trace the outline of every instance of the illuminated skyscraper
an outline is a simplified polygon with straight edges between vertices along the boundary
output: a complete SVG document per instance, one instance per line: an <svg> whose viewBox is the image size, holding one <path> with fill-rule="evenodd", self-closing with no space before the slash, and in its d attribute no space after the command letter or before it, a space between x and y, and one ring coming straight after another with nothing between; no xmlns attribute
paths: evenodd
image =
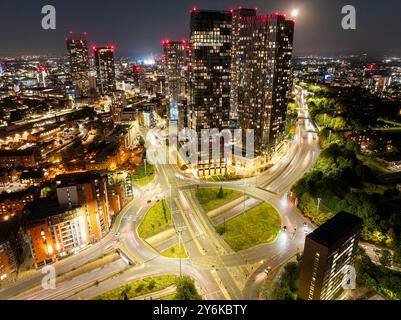
<svg viewBox="0 0 401 320"><path fill-rule="evenodd" d="M183 104L183 100L186 99L188 86L187 61L188 58L187 41L185 40L179 42L173 41L165 40L163 41L165 65L165 73L167 84L167 94L170 99L170 120L178 120L178 113L184 111L182 110Z"/></svg>
<svg viewBox="0 0 401 320"><path fill-rule="evenodd" d="M95 64L97 72L97 84L99 91L102 95L109 95L116 89L115 78L114 50L115 50L114 46L108 46L106 47L98 48L94 47L94 56Z"/></svg>
<svg viewBox="0 0 401 320"><path fill-rule="evenodd" d="M243 58L244 42L242 41L240 36L246 26L244 22L244 17L256 16L258 10L254 9L246 9L241 7L235 10L230 10L233 12L232 35L232 49L231 78L231 110L230 115L231 125L232 129L237 127L238 117L238 93L240 81L240 69L241 59Z"/></svg>
<svg viewBox="0 0 401 320"><path fill-rule="evenodd" d="M216 128L220 130L229 128L230 99L231 45L232 19L232 13L228 11L199 11L194 9L191 14L190 57L190 89L191 127L198 132L203 129L207 129Z"/></svg>
<svg viewBox="0 0 401 320"><path fill-rule="evenodd" d="M230 80L231 64L232 11L199 11L195 9L191 12L190 57L189 73L190 77L189 88L190 92L189 109L190 114L188 115L189 126L199 134L205 129L217 129L221 131L230 127L230 104L231 84ZM226 168L223 157L219 159L211 159L205 161L203 156L203 160L198 162L198 175L226 174Z"/></svg>
<svg viewBox="0 0 401 320"><path fill-rule="evenodd" d="M88 96L89 92L89 58L86 38L84 36L80 37L77 37L71 34L71 36L66 39L66 43L69 56L71 75L75 90L77 96Z"/></svg>
<svg viewBox="0 0 401 320"><path fill-rule="evenodd" d="M247 129L254 129L255 145L255 155L271 154L276 146L284 137L287 109L292 87L292 59L294 28L294 21L286 20L285 15L276 14L271 15L245 16L241 18L239 33L237 56L234 60L238 83L238 127L242 129L244 134Z"/></svg>

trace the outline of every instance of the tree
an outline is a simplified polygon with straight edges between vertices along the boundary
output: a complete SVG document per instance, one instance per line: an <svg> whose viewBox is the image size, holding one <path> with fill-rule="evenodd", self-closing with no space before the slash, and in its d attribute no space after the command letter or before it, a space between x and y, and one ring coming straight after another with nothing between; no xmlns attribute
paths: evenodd
<svg viewBox="0 0 401 320"><path fill-rule="evenodd" d="M129 285L125 285L121 293L119 294L118 299L119 300L129 300L128 294L131 290L131 286Z"/></svg>
<svg viewBox="0 0 401 320"><path fill-rule="evenodd" d="M396 265L401 266L401 247L397 247L394 253L393 261Z"/></svg>
<svg viewBox="0 0 401 320"><path fill-rule="evenodd" d="M156 281L153 279L149 282L148 287L148 289L152 290L154 289L156 285Z"/></svg>
<svg viewBox="0 0 401 320"><path fill-rule="evenodd" d="M201 296L197 291L194 280L191 278L187 276L183 276L179 278L178 279L176 284L177 290L176 288L176 293L175 300L202 300Z"/></svg>
<svg viewBox="0 0 401 320"><path fill-rule="evenodd" d="M390 267L392 264L392 255L390 251L388 250L382 250L380 254L379 261L383 267Z"/></svg>
<svg viewBox="0 0 401 320"><path fill-rule="evenodd" d="M219 199L223 199L225 195L224 192L223 187L220 187L217 197Z"/></svg>

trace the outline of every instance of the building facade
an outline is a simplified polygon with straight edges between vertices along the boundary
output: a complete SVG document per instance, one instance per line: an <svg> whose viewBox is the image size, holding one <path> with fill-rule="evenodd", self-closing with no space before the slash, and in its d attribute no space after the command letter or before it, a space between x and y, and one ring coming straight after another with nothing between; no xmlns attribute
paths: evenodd
<svg viewBox="0 0 401 320"><path fill-rule="evenodd" d="M186 100L188 91L188 75L187 71L188 57L188 46L186 40L180 41L176 41L164 40L163 42L165 65L165 73L167 89L167 94L170 100L170 120L178 120L180 111L182 114L183 101Z"/></svg>
<svg viewBox="0 0 401 320"><path fill-rule="evenodd" d="M127 106L127 101L126 96L124 91L120 90L117 90L112 92L112 103L110 109L111 114L114 122L119 124L122 120L122 116L124 108Z"/></svg>
<svg viewBox="0 0 401 320"><path fill-rule="evenodd" d="M230 128L231 62L232 12L228 11L201 11L194 9L191 13L190 56L189 74L190 78L189 85L190 96L189 101L189 113L188 117L189 127L195 131L200 135L203 130L217 129L220 132L225 129ZM216 158L210 156L211 151L204 150L209 154L199 155L197 170L199 176L222 174L226 174L226 164L222 155Z"/></svg>
<svg viewBox="0 0 401 320"><path fill-rule="evenodd" d="M23 250L23 240L21 228L21 219L11 219L13 220L0 222L0 288L4 285L14 281L16 278L18 268L21 262L21 257Z"/></svg>
<svg viewBox="0 0 401 320"><path fill-rule="evenodd" d="M354 259L358 245L360 231L362 226L362 220L358 217L345 212L341 212L306 237L305 245L300 277L298 297L299 300L330 300L334 299L340 294L343 289L343 285L353 278L352 270Z"/></svg>
<svg viewBox="0 0 401 320"><path fill-rule="evenodd" d="M94 48L94 58L97 74L97 84L99 92L103 95L111 95L116 88L116 78L114 56L114 46L108 46L106 47L98 48Z"/></svg>
<svg viewBox="0 0 401 320"><path fill-rule="evenodd" d="M254 17L257 13L257 9L247 9L241 7L235 10L231 10L233 14L232 17L232 44L231 81L231 103L230 101L231 109L230 114L231 128L237 128L238 118L238 94L240 82L240 70L241 66L242 58L244 54L244 41L242 41L241 36L243 33L243 29L247 26L244 22L244 17Z"/></svg>
<svg viewBox="0 0 401 320"><path fill-rule="evenodd" d="M100 240L110 229L111 222L107 188L107 176L98 173L90 172L65 175L55 177L59 184L57 191L58 202L61 208L67 208L71 209L77 206L80 207L83 213L83 219L88 241L91 242Z"/></svg>
<svg viewBox="0 0 401 320"><path fill-rule="evenodd" d="M33 259L34 264L37 268L55 261L59 257L76 252L85 247L88 243L88 237L85 225L84 212L80 206L76 206L69 208L60 206L56 198L41 198L27 208L27 214L26 237Z"/></svg>
<svg viewBox="0 0 401 320"><path fill-rule="evenodd" d="M31 148L23 150L0 150L0 168L34 168L38 166L40 162L41 158L40 151L36 148Z"/></svg>
<svg viewBox="0 0 401 320"><path fill-rule="evenodd" d="M254 130L254 140L255 155L268 155L273 153L276 146L283 140L285 131L287 109L292 89L292 59L294 32L294 22L286 19L284 15L273 14L269 15L245 16L240 19L239 33L240 37L235 62L239 67L236 72L238 84L237 89L238 98L237 102L238 122L238 128L242 129L245 141L245 132L249 129Z"/></svg>
<svg viewBox="0 0 401 320"><path fill-rule="evenodd" d="M90 67L89 62L89 55L87 45L87 41L85 37L77 37L71 36L66 39L66 43L69 56L70 70L72 79L74 86L75 91L77 96L88 96L89 92L89 71Z"/></svg>

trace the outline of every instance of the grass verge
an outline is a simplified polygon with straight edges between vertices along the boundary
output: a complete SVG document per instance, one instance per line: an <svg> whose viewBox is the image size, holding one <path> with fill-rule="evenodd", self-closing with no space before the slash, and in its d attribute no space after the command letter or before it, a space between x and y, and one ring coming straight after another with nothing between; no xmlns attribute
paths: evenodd
<svg viewBox="0 0 401 320"><path fill-rule="evenodd" d="M149 277L144 279L136 280L130 283L111 290L104 293L91 299L93 300L129 300L139 296L160 291L165 289L175 284L178 277L171 275L166 275L162 276Z"/></svg>
<svg viewBox="0 0 401 320"><path fill-rule="evenodd" d="M260 244L272 242L276 238L280 231L281 227L281 219L279 214L273 206L267 203L263 203L228 221L216 227L217 232L224 234L224 238L227 244L235 251L241 251L251 248Z"/></svg>
<svg viewBox="0 0 401 320"><path fill-rule="evenodd" d="M162 252L161 253L162 256L169 258L180 258L180 251L178 243L177 245L166 250ZM181 258L188 258L186 251L183 244L181 242Z"/></svg>
<svg viewBox="0 0 401 320"><path fill-rule="evenodd" d="M138 229L138 233L141 238L145 239L165 230L173 225L170 209L166 201L162 200L157 203L152 207L149 210L146 214L143 220Z"/></svg>
<svg viewBox="0 0 401 320"><path fill-rule="evenodd" d="M243 194L242 192L230 189L223 189L223 196L221 197L219 196L220 188L216 187L212 187L208 188L197 188L196 192L195 192L197 200L205 212L208 212L226 204L233 200L234 200L242 196Z"/></svg>

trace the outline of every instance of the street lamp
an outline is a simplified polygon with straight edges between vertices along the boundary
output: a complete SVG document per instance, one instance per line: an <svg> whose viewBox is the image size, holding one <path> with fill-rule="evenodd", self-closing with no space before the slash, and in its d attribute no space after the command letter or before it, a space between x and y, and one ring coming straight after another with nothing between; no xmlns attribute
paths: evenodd
<svg viewBox="0 0 401 320"><path fill-rule="evenodd" d="M181 255L182 257L181 252L181 235L182 231L179 230L178 232L179 244L179 265L180 275L180 279L182 276L182 260Z"/></svg>
<svg viewBox="0 0 401 320"><path fill-rule="evenodd" d="M317 206L316 216L318 216L319 212L320 204L322 199L321 198L317 198L317 203L318 201Z"/></svg>

